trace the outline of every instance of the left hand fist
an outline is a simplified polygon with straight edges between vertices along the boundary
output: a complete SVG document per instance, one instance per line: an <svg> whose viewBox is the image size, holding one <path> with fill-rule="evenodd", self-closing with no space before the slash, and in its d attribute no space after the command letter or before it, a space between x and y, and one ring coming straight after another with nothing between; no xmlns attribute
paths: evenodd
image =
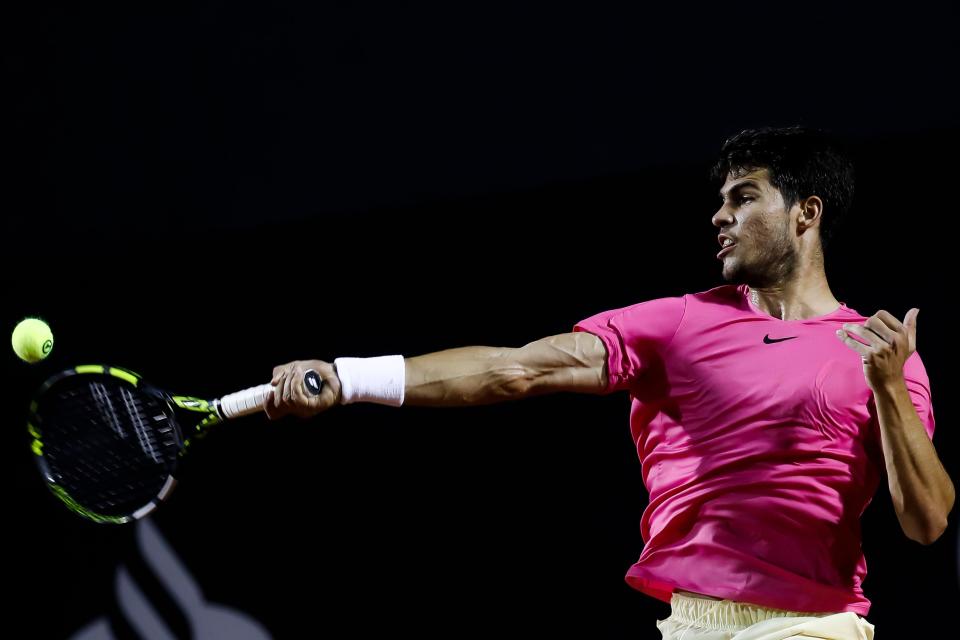
<svg viewBox="0 0 960 640"><path fill-rule="evenodd" d="M889 313L883 310L879 311L863 324L844 324L843 329L837 331L838 338L861 356L865 378L869 387L875 392L883 386L902 379L904 363L916 351L916 326L919 309L911 308L907 313L902 323ZM858 335L863 341L855 340L850 334Z"/></svg>

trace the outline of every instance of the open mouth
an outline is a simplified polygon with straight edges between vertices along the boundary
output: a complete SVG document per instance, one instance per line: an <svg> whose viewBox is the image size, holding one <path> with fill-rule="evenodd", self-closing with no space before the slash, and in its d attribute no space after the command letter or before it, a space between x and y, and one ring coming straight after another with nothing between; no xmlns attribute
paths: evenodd
<svg viewBox="0 0 960 640"><path fill-rule="evenodd" d="M727 254L734 249L737 245L737 243L733 243L725 247L717 254L717 259L721 259Z"/></svg>

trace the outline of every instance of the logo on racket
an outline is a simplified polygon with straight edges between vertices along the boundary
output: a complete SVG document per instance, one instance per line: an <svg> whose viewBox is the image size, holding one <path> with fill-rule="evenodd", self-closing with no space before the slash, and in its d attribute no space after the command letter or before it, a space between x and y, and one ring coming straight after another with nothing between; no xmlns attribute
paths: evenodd
<svg viewBox="0 0 960 640"><path fill-rule="evenodd" d="M319 395L321 388L323 382L315 370L309 369L304 375L304 384L307 392L314 396Z"/></svg>

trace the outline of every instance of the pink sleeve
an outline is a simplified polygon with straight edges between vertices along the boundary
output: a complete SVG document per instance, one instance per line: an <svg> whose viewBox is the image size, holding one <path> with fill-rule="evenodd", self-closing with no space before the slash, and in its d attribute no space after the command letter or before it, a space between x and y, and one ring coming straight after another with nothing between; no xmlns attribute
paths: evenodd
<svg viewBox="0 0 960 640"><path fill-rule="evenodd" d="M904 367L904 376L908 390L917 413L927 432L928 436L932 439L935 428L935 422L929 378L918 352L914 352L906 361Z"/></svg>
<svg viewBox="0 0 960 640"><path fill-rule="evenodd" d="M673 297L652 300L624 308L599 313L576 324L573 331L585 331L598 336L606 346L607 356L608 392L629 388L648 366L651 360L661 356L672 340L678 329L686 308L686 297Z"/></svg>

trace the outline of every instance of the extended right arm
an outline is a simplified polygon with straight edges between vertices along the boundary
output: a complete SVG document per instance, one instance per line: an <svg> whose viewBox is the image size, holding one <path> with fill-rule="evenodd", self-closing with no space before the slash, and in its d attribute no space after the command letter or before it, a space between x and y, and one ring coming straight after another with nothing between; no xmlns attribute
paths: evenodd
<svg viewBox="0 0 960 640"><path fill-rule="evenodd" d="M441 351L405 359L403 363L404 385L404 404L419 406L474 406L556 392L602 393L607 387L606 350L601 340L591 333L575 332L547 337L518 348L466 347ZM336 369L332 364L318 360L292 362L275 368L272 382L277 391L267 398L265 405L269 417L274 418L290 413L304 417L315 415L340 402L341 387ZM325 383L320 396L306 396L298 382L309 368L317 371Z"/></svg>
<svg viewBox="0 0 960 640"><path fill-rule="evenodd" d="M467 347L437 352L405 359L405 404L420 406L468 406L485 404L562 391L586 393L600 393L606 389L606 350L600 339L589 333L578 332L550 336L518 348Z"/></svg>

